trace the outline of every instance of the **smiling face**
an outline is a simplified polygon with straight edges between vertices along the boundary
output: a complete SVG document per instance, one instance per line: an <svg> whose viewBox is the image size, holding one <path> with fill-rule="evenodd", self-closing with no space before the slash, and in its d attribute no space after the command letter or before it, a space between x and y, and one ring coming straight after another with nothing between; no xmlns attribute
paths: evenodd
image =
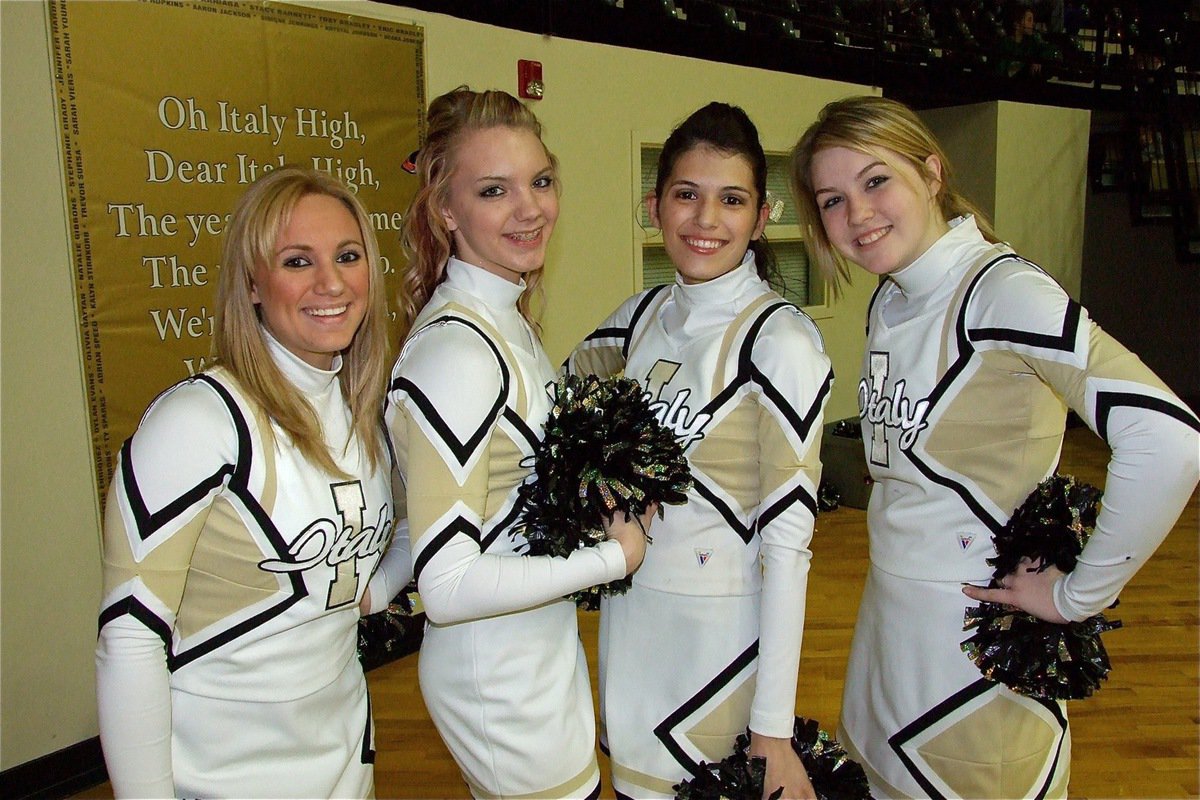
<svg viewBox="0 0 1200 800"><path fill-rule="evenodd" d="M667 254L684 283L701 283L723 275L738 266L752 241L759 238L767 219L768 209L754 190L754 175L750 164L744 156L725 153L702 144L680 155L663 187L661 196L650 195L646 200L652 224L661 229Z"/></svg>
<svg viewBox="0 0 1200 800"><path fill-rule="evenodd" d="M889 150L867 153L839 146L822 149L813 155L810 171L816 204L829 242L843 257L875 275L885 275L908 266L933 245L949 228L937 205L936 192L940 185L937 177L928 182L898 154ZM941 166L937 157L932 155L925 161L933 175L940 176Z"/></svg>
<svg viewBox="0 0 1200 800"><path fill-rule="evenodd" d="M541 268L545 262L546 248L559 211L553 166L540 139L531 131L501 126L472 131L455 145L446 201L442 209L443 218L454 239L454 253L458 258L516 283L523 275Z"/></svg>
<svg viewBox="0 0 1200 800"><path fill-rule="evenodd" d="M370 276L365 246L356 218L341 201L328 195L308 194L298 201L276 239L269 263L257 265L254 271L251 298L259 308L262 323L283 346L309 364L321 369L330 369L335 355L349 347L366 313Z"/></svg>

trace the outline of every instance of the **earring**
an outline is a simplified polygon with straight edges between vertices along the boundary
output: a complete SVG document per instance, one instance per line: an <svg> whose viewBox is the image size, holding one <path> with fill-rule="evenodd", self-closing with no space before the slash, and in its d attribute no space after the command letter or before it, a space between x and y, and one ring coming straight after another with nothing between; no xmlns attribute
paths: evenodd
<svg viewBox="0 0 1200 800"><path fill-rule="evenodd" d="M785 205L783 200L775 196L774 193L768 190L765 197L765 203L769 209L768 214L768 220L773 223L778 223L782 218L784 211Z"/></svg>
<svg viewBox="0 0 1200 800"><path fill-rule="evenodd" d="M635 221L639 228L649 236L656 235L659 229L651 220L645 198L643 197L639 201L634 210Z"/></svg>

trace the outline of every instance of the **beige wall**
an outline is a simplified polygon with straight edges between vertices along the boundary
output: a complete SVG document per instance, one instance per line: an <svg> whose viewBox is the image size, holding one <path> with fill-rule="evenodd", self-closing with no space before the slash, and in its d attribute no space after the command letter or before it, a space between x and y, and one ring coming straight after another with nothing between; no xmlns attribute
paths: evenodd
<svg viewBox="0 0 1200 800"><path fill-rule="evenodd" d="M995 218L996 168L996 143L998 104L993 102L947 108L923 110L918 114L934 133L942 145L952 166L957 190L973 203L990 219Z"/></svg>
<svg viewBox="0 0 1200 800"><path fill-rule="evenodd" d="M92 666L99 587L98 507L92 469L65 214L64 183L60 165L43 4L30 2L0 2L0 74L3 79L0 148L0 256L3 290L0 294L0 407L4 414L0 442L0 661L0 768L8 768L96 735Z"/></svg>
<svg viewBox="0 0 1200 800"><path fill-rule="evenodd" d="M1021 254L1053 274L1075 300L1080 298L1088 139L1090 124L1090 111L1002 101L922 111L922 117L942 142L953 165L961 191L991 217L998 235Z"/></svg>
<svg viewBox="0 0 1200 800"><path fill-rule="evenodd" d="M1001 101L995 140L997 153L996 229L1017 251L1054 275L1075 301L1080 299L1090 111Z"/></svg>
<svg viewBox="0 0 1200 800"><path fill-rule="evenodd" d="M98 565L99 517L88 449L87 426L44 9L40 2L0 2L3 70L2 236L3 291L0 309L0 406L4 409L0 472L0 606L4 610L0 631L0 770L15 766L96 735L92 657L100 580ZM769 149L786 149L829 98L874 91L865 87L515 32L429 13L357 1L306 4L421 24L426 32L427 89L429 98L462 83L515 91L517 59L542 61L548 96L535 106L563 168L562 216L551 250L544 337L552 359L558 359L608 311L638 287L634 266L632 132L665 131L700 104L716 98L742 105L757 122ZM860 279L818 320L839 378L827 412L830 420L856 414L854 390L863 341L862 318L874 282ZM1008 120L1001 114L987 141L1009 135L1022 142L1028 114L1024 111ZM1076 200L1041 212L1064 222L1046 228L1064 230L1070 210L1082 207ZM1034 119L1043 142L1059 134L1057 115ZM1041 173L1037 155L1019 154L1031 185ZM992 199L1002 222L1013 203L1008 192ZM1003 146L994 148L997 166L1013 158ZM1078 138L1064 133L1060 144L1065 148Z"/></svg>

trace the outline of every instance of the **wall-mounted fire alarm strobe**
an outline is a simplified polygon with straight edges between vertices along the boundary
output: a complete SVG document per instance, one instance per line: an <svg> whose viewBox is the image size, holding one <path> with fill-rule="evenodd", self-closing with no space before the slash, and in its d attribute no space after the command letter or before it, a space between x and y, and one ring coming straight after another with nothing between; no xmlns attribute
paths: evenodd
<svg viewBox="0 0 1200 800"><path fill-rule="evenodd" d="M542 64L536 61L524 60L518 60L518 96L524 99L539 100L543 98L545 89L542 76Z"/></svg>

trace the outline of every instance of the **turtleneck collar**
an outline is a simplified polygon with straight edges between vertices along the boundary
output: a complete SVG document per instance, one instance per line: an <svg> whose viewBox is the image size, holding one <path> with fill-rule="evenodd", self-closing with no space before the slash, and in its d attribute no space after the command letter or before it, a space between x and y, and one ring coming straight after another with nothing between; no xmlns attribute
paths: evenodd
<svg viewBox="0 0 1200 800"><path fill-rule="evenodd" d="M681 276L676 273L674 292L677 301L685 307L708 306L731 302L748 287L761 281L758 277L754 252L748 250L739 265L721 276L701 283L689 284L684 283Z"/></svg>
<svg viewBox="0 0 1200 800"><path fill-rule="evenodd" d="M957 217L949 221L950 229L910 265L887 275L907 298L913 299L929 294L943 281L955 265L963 261L963 251L976 245L981 237L974 216Z"/></svg>
<svg viewBox="0 0 1200 800"><path fill-rule="evenodd" d="M317 395L327 392L337 380L342 364L342 355L334 355L331 370L323 370L309 364L282 345L265 326L260 326L269 352L282 373L303 393L309 395Z"/></svg>
<svg viewBox="0 0 1200 800"><path fill-rule="evenodd" d="M446 283L477 298L490 307L501 311L514 309L526 287L523 279L518 283L511 282L486 270L451 256L446 264Z"/></svg>
<svg viewBox="0 0 1200 800"><path fill-rule="evenodd" d="M755 296L766 286L757 274L754 254L749 250L740 264L725 274L703 283L685 284L677 274L669 301L664 305L660 318L664 331L681 347L690 339L698 338L714 327L724 327L743 308L747 298Z"/></svg>

